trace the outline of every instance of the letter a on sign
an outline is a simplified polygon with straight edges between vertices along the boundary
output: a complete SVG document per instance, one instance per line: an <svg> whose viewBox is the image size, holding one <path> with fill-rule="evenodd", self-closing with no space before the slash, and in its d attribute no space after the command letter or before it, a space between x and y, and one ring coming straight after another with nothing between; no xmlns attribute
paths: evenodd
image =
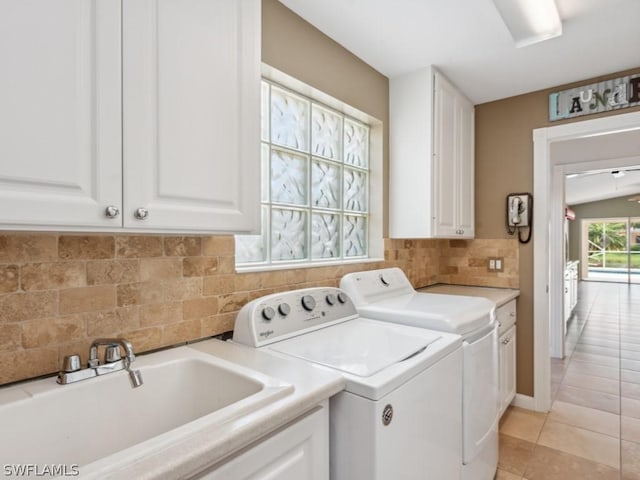
<svg viewBox="0 0 640 480"><path fill-rule="evenodd" d="M572 100L572 104L571 108L569 112L570 113L582 112L582 107L580 101L580 97L574 97Z"/></svg>

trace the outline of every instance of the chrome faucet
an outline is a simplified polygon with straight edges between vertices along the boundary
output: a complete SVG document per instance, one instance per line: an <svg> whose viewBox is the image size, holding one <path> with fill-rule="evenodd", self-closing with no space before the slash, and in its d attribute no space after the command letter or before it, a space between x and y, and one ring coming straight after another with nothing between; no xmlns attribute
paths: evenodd
<svg viewBox="0 0 640 480"><path fill-rule="evenodd" d="M72 383L94 377L122 370L127 370L133 388L141 386L143 382L140 370L131 370L131 363L135 360L135 356L132 344L127 340L123 338L106 338L94 340L91 344L88 363L88 367L84 369L80 369L80 363L79 356L76 354L65 357L63 363L63 370L58 373L57 383L62 384ZM98 348L105 345L105 362L101 364L98 358ZM125 352L125 356L123 359L120 354L120 346Z"/></svg>

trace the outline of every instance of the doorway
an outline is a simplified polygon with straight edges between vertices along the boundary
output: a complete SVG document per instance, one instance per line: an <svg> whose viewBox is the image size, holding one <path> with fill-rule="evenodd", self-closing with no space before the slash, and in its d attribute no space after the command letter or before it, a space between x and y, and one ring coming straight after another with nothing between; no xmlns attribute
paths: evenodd
<svg viewBox="0 0 640 480"><path fill-rule="evenodd" d="M564 226L564 179L567 174L595 169L609 168L622 165L637 165L640 158L640 111L534 130L534 196L537 206L534 212L534 394L529 408L540 411L548 411L551 403L550 390L550 352L563 354L564 332L563 312L564 252L563 232ZM576 155L578 147L582 147L582 154Z"/></svg>

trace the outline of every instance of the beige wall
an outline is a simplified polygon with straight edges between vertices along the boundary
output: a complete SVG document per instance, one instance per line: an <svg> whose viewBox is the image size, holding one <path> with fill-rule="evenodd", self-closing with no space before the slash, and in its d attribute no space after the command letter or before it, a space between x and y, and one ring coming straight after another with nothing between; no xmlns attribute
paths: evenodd
<svg viewBox="0 0 640 480"><path fill-rule="evenodd" d="M548 122L548 96L551 92L633 73L640 73L640 67L630 71L614 73L605 77L584 80L576 83L505 99L476 106L476 238L509 238L504 225L506 194L521 192L533 192L533 150L532 129L545 127L620 113L626 113L640 109L636 107L614 112L581 117L577 119ZM517 361L517 392L533 396L533 241L520 247L519 263L521 295L518 300Z"/></svg>

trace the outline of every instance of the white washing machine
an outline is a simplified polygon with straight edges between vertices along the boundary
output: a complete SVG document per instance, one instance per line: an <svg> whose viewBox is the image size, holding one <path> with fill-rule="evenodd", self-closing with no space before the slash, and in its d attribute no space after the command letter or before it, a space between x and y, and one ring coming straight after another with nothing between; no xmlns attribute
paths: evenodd
<svg viewBox="0 0 640 480"><path fill-rule="evenodd" d="M423 293L416 292L402 270L397 267L349 274L342 278L340 287L350 295L360 314L369 318L406 325L459 334L463 337L462 418L462 480L493 480L497 467L498 457L499 385L497 323L495 319L495 304L484 298Z"/></svg>
<svg viewBox="0 0 640 480"><path fill-rule="evenodd" d="M277 355L296 359L341 372L346 380L346 389L330 399L330 471L332 480L415 480L420 479L443 480L458 480L461 473L461 407L462 341L460 336L361 318L349 296L338 288L311 288L270 295L254 300L242 308L236 319L233 341Z"/></svg>

